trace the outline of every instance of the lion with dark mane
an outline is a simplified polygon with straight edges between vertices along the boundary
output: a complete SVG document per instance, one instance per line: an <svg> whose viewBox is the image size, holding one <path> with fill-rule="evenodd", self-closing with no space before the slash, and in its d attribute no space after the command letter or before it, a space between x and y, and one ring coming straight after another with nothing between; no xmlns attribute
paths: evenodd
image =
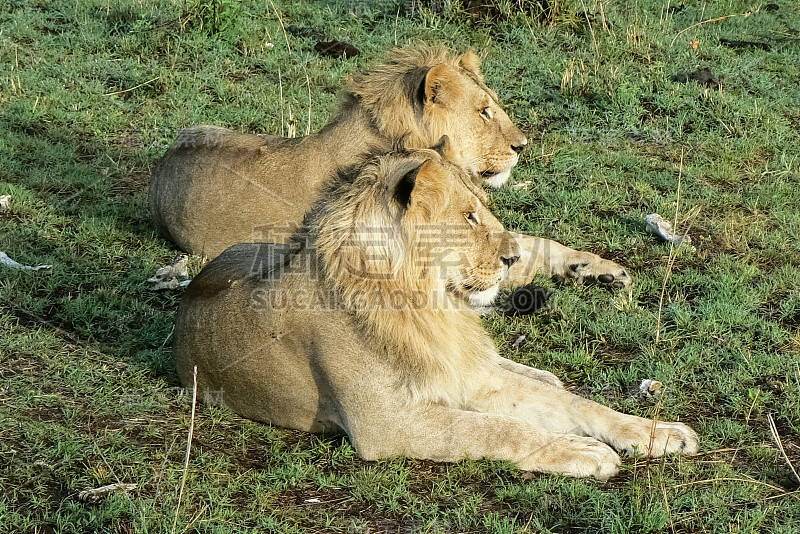
<svg viewBox="0 0 800 534"><path fill-rule="evenodd" d="M207 390L222 391L225 404L244 417L302 431L346 433L359 456L369 460L399 455L443 461L485 457L512 461L522 469L605 479L618 472L620 452L658 456L672 452L693 453L698 449L697 435L687 426L626 415L566 391L554 375L501 358L468 301L490 299L521 253L516 242L487 208L485 194L464 170L446 161L451 158L446 141L440 149L448 158L431 149L383 155L329 184L307 219L310 233L287 244L238 244L209 263L189 285L179 309L175 333L175 352L179 376L188 387L196 380L200 399Z"/></svg>
<svg viewBox="0 0 800 534"><path fill-rule="evenodd" d="M149 206L154 221L161 231L183 250L213 258L232 244L255 241L285 242L312 206L327 179L341 169L357 163L370 151L391 151L394 147L429 148L445 134L451 139L453 163L473 173L476 182L498 187L506 182L527 140L501 107L496 93L485 85L478 56L470 51L456 57L440 46L394 50L387 61L354 78L348 83L337 115L318 132L300 139L246 134L212 126L200 126L183 130L152 175L149 192ZM523 250L519 266L511 273L510 284L526 285L537 272L563 278L586 279L617 287L630 285L630 277L622 266L587 252L580 252L545 239L517 235Z"/></svg>

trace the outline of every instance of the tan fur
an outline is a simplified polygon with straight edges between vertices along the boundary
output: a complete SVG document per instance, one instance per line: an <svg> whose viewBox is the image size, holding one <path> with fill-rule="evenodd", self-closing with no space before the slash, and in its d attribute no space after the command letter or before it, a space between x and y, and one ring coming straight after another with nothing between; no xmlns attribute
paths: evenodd
<svg viewBox="0 0 800 534"><path fill-rule="evenodd" d="M244 134L212 126L200 126L183 130L152 176L149 192L149 206L155 225L181 249L212 258L229 246L239 242L285 242L311 207L324 182L338 170L357 163L366 153L374 149L388 150L400 143L409 148L429 148L447 134L452 144L449 156L455 163L474 173L475 180L496 188L506 182L527 139L500 107L496 93L485 85L480 69L480 58L470 51L455 57L441 46L394 50L388 61L349 81L338 114L320 132L298 139ZM615 287L628 287L632 280L623 267L590 253L577 251L543 238L528 238L522 241L523 259L504 285L517 286L528 284L537 272L563 279L591 280Z"/></svg>
<svg viewBox="0 0 800 534"><path fill-rule="evenodd" d="M363 156L374 149L387 151L400 144L410 148L429 148L447 134L453 145L451 157L455 163L482 176L506 179L527 139L500 107L496 94L487 88L478 69L479 59L472 51L455 57L442 47L427 47L394 51L387 62L355 78L349 83L337 115L319 132L300 139L242 134L209 125L185 129L165 155L150 180L149 203L152 218L161 231L183 250L213 258L232 243L258 241L284 242L311 207L324 182L338 170L358 163Z"/></svg>
<svg viewBox="0 0 800 534"><path fill-rule="evenodd" d="M369 163L354 177L331 185L307 220L312 233L304 240L299 235L288 245L240 244L230 248L206 266L188 287L179 310L175 332L175 357L182 383L191 386L196 365L200 399L209 391L221 392L222 401L242 416L300 430L345 432L358 453L367 460L400 455L444 461L483 457L513 461L523 469L606 479L617 472L620 460L615 450L658 456L668 452L695 453L698 445L696 434L685 424L654 422L620 413L565 391L555 376L500 357L467 300L495 290L520 252L517 243L485 206L485 195L464 172L428 149L404 155L385 155Z"/></svg>

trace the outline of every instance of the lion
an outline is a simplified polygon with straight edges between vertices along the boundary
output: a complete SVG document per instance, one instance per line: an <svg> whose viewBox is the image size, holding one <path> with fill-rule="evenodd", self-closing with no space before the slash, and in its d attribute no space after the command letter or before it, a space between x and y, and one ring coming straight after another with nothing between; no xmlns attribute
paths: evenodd
<svg viewBox="0 0 800 534"><path fill-rule="evenodd" d="M153 220L162 233L183 250L213 258L233 243L259 241L285 243L313 204L328 177L340 169L356 164L370 151L391 151L394 147L429 148L446 134L453 145L453 162L471 172L477 182L497 188L505 183L527 142L526 136L514 125L499 103L498 95L485 85L478 56L470 51L455 57L441 45L394 51L387 62L353 78L347 86L337 115L318 132L302 138L244 134L213 126L199 126L183 130L155 169L150 183L148 201ZM537 272L565 279L590 280L616 287L627 287L631 278L622 266L590 253L576 251L548 240L533 238L523 241L523 262L507 283L526 285Z"/></svg>
<svg viewBox="0 0 800 534"><path fill-rule="evenodd" d="M500 357L471 304L490 300L520 255L518 243L486 207L486 194L465 171L431 149L381 155L331 182L306 220L310 232L286 244L237 244L206 265L185 291L177 316L174 347L178 373L185 386L196 384L199 399L212 393L242 417L302 431L346 434L359 457L370 461L399 455L446 462L470 457L513 461L523 470L607 479L619 471L621 452L654 456L677 452L692 454L698 450L698 437L689 426L626 415L566 391L554 375Z"/></svg>

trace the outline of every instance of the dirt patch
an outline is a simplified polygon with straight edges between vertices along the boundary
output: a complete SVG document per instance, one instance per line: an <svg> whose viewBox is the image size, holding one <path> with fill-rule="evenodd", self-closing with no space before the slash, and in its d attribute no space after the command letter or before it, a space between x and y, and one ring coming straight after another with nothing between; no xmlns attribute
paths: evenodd
<svg viewBox="0 0 800 534"><path fill-rule="evenodd" d="M693 81L710 89L716 90L719 86L719 82L715 78L712 72L709 68L702 68L690 73L680 73L671 77L671 81L679 83L686 83Z"/></svg>

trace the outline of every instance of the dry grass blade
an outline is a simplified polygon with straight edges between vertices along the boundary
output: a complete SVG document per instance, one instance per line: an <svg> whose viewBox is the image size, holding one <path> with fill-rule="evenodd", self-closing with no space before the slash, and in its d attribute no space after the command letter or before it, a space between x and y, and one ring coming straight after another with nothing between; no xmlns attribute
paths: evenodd
<svg viewBox="0 0 800 534"><path fill-rule="evenodd" d="M307 82L308 96L308 119L306 132L306 136L310 135L311 130L312 114L312 99L310 85L310 79L306 70L305 74Z"/></svg>
<svg viewBox="0 0 800 534"><path fill-rule="evenodd" d="M725 19L742 16L749 17L753 12L749 11L744 13L735 14L719 17L702 21L685 28L676 34L672 41L670 46L674 45L675 42L680 35L686 31L695 27L703 25L707 23L720 21Z"/></svg>
<svg viewBox="0 0 800 534"><path fill-rule="evenodd" d="M689 487L703 484L719 482L745 482L767 487L780 493L767 499L778 498L788 496L800 501L800 496L797 495L797 492L787 492L783 489L772 484L756 480L744 478L720 477L679 484L671 486L672 490L683 487Z"/></svg>
<svg viewBox="0 0 800 534"><path fill-rule="evenodd" d="M656 406L653 417L650 435L650 440L648 446L648 456L652 454L656 431L657 425L659 419L661 404L661 399L659 399Z"/></svg>
<svg viewBox="0 0 800 534"><path fill-rule="evenodd" d="M796 482L800 483L800 477L795 469L786 453L776 426L773 419L771 414L768 414L767 417L771 434L785 460L792 472L795 478Z"/></svg>
<svg viewBox="0 0 800 534"><path fill-rule="evenodd" d="M277 10L272 0L270 0L270 4L278 20L285 38L285 41L287 45L287 49L290 54L292 53L288 37L282 18L280 14Z"/></svg>
<svg viewBox="0 0 800 534"><path fill-rule="evenodd" d="M171 533L174 534L178 518L188 471L188 467L191 449L194 427L196 407L197 391L197 367L194 365L193 374L193 384L192 407L189 433L188 436L184 467L182 480L179 493L179 497L175 512L175 514Z"/></svg>
<svg viewBox="0 0 800 534"><path fill-rule="evenodd" d="M661 489L662 489L665 505L667 512L671 533L675 534L675 529L670 506L666 490L666 488L662 483Z"/></svg>
<svg viewBox="0 0 800 534"><path fill-rule="evenodd" d="M284 100L282 84L281 70L278 68L279 89L281 108L281 136L284 136L284 126L285 122L284 113Z"/></svg>
<svg viewBox="0 0 800 534"><path fill-rule="evenodd" d="M161 78L158 75L157 77L125 90L107 93L102 96L109 96L126 93L153 82Z"/></svg>
<svg viewBox="0 0 800 534"><path fill-rule="evenodd" d="M677 250L674 245L674 240L670 240L670 251L667 268L663 282L659 303L657 321L655 344L658 344L660 340L662 315L664 299L667 285L677 254ZM678 215L680 207L680 195L682 175L684 155L684 150L682 147L679 170L677 189L675 214L673 228L677 236L679 232L677 228ZM685 240L681 240L678 246L678 250L681 245Z"/></svg>

